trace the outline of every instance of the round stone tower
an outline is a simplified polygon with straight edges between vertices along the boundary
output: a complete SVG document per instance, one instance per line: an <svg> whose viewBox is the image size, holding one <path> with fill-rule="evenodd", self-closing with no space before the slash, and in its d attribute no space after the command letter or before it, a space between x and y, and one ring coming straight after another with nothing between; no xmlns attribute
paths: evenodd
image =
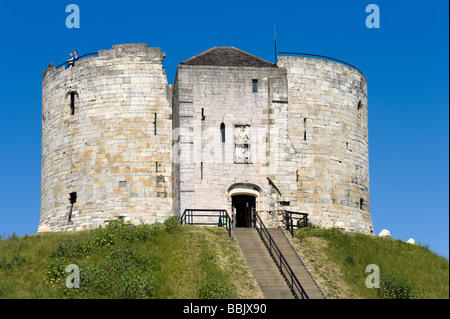
<svg viewBox="0 0 450 319"><path fill-rule="evenodd" d="M321 59L292 56L280 56L277 65L287 70L288 103L280 105L273 113L278 115L270 136L278 141L271 146L271 157L274 164L272 173L276 177L275 184L284 191L284 201L299 211L308 213L312 222L325 227L338 227L346 230L369 234L374 232L370 212L369 180L368 133L367 80L359 70L343 64Z"/></svg>
<svg viewBox="0 0 450 319"><path fill-rule="evenodd" d="M123 218L136 224L162 221L172 215L172 173L171 162L172 152L171 91L162 64L165 54L158 48L151 48L144 44L115 45L111 50L97 52L98 56L87 57L76 61L74 66L69 68L56 68L51 64L43 74L42 121L42 148L41 215L38 232L76 230L95 227L101 225L111 218Z"/></svg>

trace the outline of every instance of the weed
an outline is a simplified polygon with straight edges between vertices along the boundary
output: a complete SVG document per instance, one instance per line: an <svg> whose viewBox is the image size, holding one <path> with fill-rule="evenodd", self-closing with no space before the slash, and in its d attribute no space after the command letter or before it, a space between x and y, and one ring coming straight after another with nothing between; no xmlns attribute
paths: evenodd
<svg viewBox="0 0 450 319"><path fill-rule="evenodd" d="M65 262L63 260L59 259L55 260L51 259L48 264L46 273L44 279L45 282L53 286L57 285L65 278L66 274L65 270L66 266Z"/></svg>
<svg viewBox="0 0 450 319"><path fill-rule="evenodd" d="M131 273L126 273L121 276L123 289L123 297L129 299L145 299L154 297L156 290L156 283L154 275L151 273L147 273L143 275Z"/></svg>
<svg viewBox="0 0 450 319"><path fill-rule="evenodd" d="M200 299L229 299L235 297L235 293L234 288L221 281L214 279L208 279L201 282L200 286L198 291Z"/></svg>
<svg viewBox="0 0 450 319"><path fill-rule="evenodd" d="M164 223L165 231L169 233L173 233L180 229L181 225L180 227L179 221L177 216L172 216L165 220Z"/></svg>
<svg viewBox="0 0 450 319"><path fill-rule="evenodd" d="M417 299L416 291L406 280L396 273L392 272L387 273L389 274L382 274L380 278L380 287L379 292L380 296L384 298L395 299Z"/></svg>

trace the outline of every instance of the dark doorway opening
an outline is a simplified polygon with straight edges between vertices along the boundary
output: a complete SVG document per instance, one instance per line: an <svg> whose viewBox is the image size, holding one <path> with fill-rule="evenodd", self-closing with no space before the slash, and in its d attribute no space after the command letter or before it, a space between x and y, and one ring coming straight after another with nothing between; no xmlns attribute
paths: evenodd
<svg viewBox="0 0 450 319"><path fill-rule="evenodd" d="M233 209L235 213L235 227L252 227L252 212L256 206L256 201L254 196L246 195L236 195L232 197L232 203Z"/></svg>

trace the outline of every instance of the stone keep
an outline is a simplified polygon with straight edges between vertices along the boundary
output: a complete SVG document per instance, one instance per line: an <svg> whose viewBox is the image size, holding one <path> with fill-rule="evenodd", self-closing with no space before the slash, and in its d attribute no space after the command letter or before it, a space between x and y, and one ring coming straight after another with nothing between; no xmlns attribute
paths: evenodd
<svg viewBox="0 0 450 319"><path fill-rule="evenodd" d="M372 234L373 229L370 212L368 153L367 80L361 72L346 65L321 59L287 56L280 56L274 64L232 47L215 47L180 63L173 85L168 85L162 64L163 55L158 48L149 48L144 44L115 45L110 51L100 51L98 56L77 61L75 67L66 70L50 67L44 72L43 89L42 188L40 227L52 230L71 230L95 227L114 217L122 217L136 223L150 223L183 213L185 209L226 209L237 226L250 226L249 215L252 209L258 211L268 227L282 226L284 210L308 213L312 222L324 227L338 227L350 231Z"/></svg>

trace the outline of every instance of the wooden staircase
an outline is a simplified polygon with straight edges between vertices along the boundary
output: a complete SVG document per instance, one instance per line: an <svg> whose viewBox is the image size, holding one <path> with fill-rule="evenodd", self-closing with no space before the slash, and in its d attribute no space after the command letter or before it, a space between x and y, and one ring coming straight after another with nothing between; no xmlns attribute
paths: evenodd
<svg viewBox="0 0 450 319"><path fill-rule="evenodd" d="M242 251L247 264L251 270L253 275L258 283L266 299L293 299L294 297L286 282L264 244L255 228L233 228L232 233L238 242ZM311 299L324 299L325 297L300 259L281 229L272 228L268 230L280 250L306 292Z"/></svg>

